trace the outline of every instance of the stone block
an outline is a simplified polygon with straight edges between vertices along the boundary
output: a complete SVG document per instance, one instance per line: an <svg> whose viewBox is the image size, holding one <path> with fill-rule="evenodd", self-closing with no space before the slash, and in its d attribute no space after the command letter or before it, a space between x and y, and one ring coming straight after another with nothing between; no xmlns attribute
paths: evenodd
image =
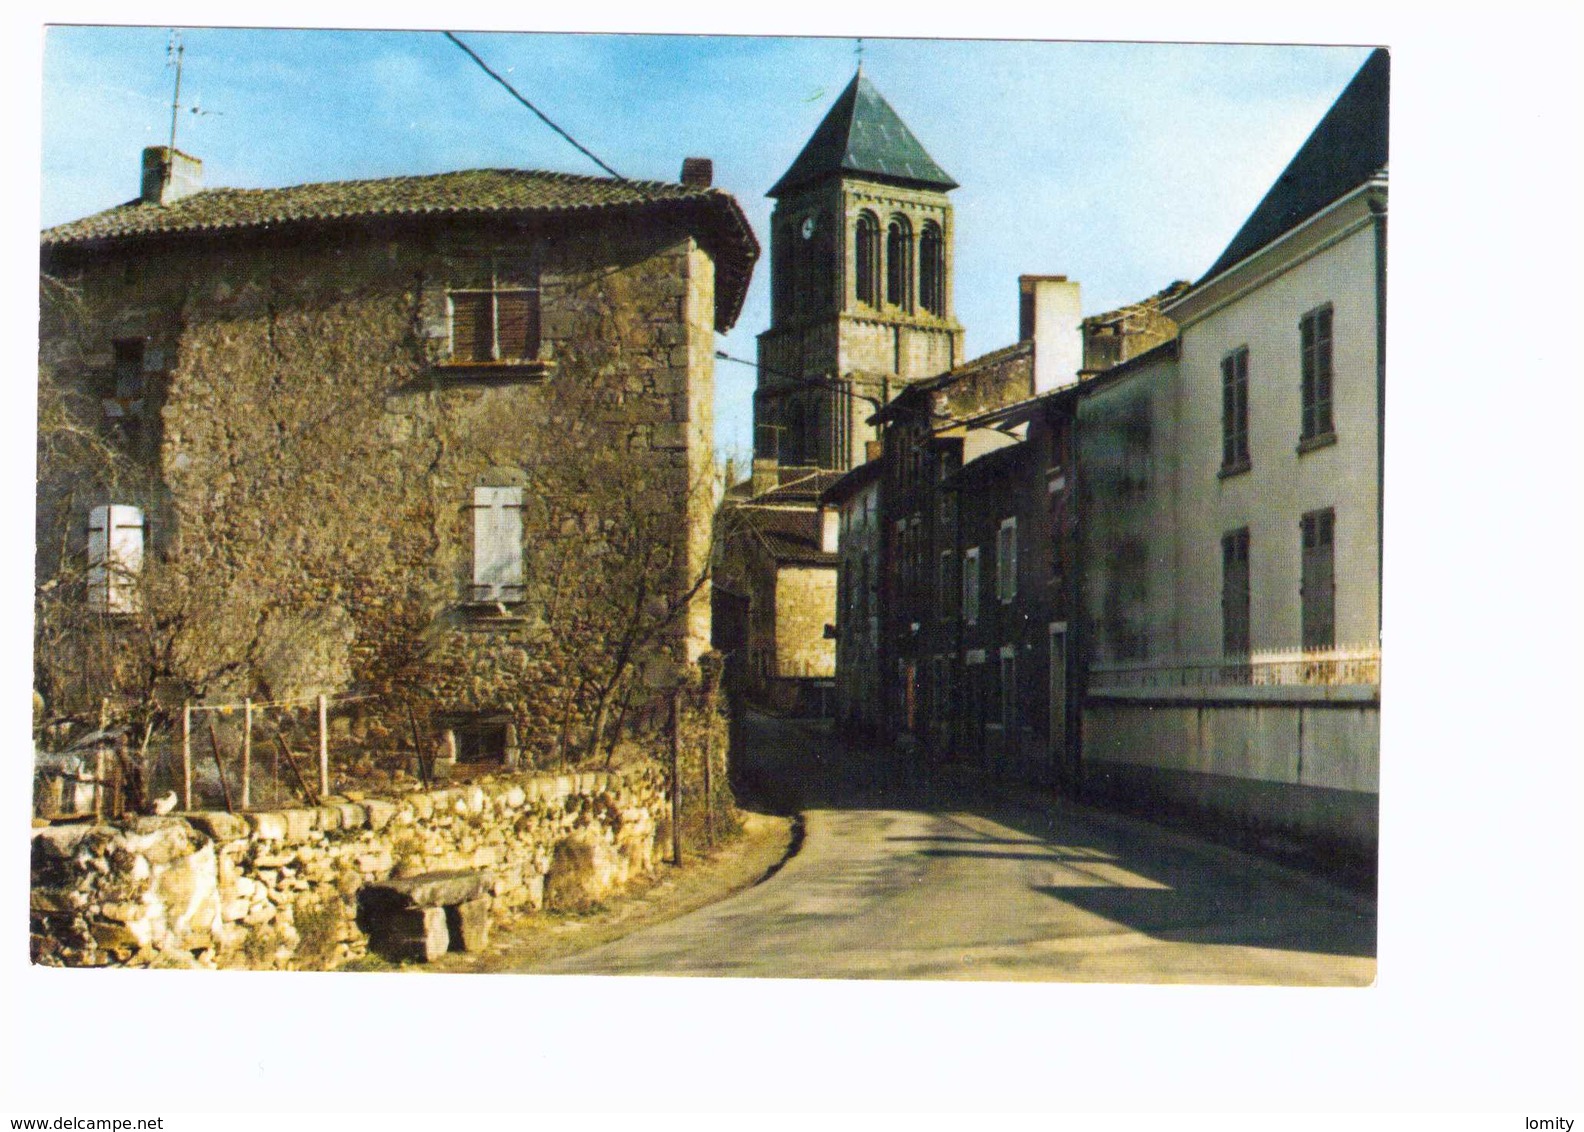
<svg viewBox="0 0 1584 1132"><path fill-rule="evenodd" d="M293 841L301 841L309 839L314 831L318 811L314 809L290 809L280 811L280 816L284 819L286 826L286 839Z"/></svg>
<svg viewBox="0 0 1584 1132"><path fill-rule="evenodd" d="M58 859L69 859L75 854L76 848L90 827L84 824L72 824L41 828L35 832L32 839L34 852L47 858Z"/></svg>
<svg viewBox="0 0 1584 1132"><path fill-rule="evenodd" d="M364 806L355 802L348 802L337 805L341 815L340 828L346 830L354 830L362 828L367 824L367 814Z"/></svg>
<svg viewBox="0 0 1584 1132"><path fill-rule="evenodd" d="M259 812L247 814L247 823L251 828L256 839L268 841L281 840L286 838L288 831L288 824L282 812Z"/></svg>
<svg viewBox="0 0 1584 1132"><path fill-rule="evenodd" d="M367 823L369 828L376 831L384 829L389 823L397 810L397 805L381 800L371 799L361 804L367 816Z"/></svg>
<svg viewBox="0 0 1584 1132"><path fill-rule="evenodd" d="M445 911L451 945L464 952L479 952L488 945L490 922L490 900L485 896L449 907Z"/></svg>
<svg viewBox="0 0 1584 1132"><path fill-rule="evenodd" d="M360 893L360 904L367 908L434 907L457 904L477 898L486 892L489 882L488 873L470 870L449 870L396 879L366 886Z"/></svg>
<svg viewBox="0 0 1584 1132"><path fill-rule="evenodd" d="M242 816L221 811L191 813L186 815L186 820L190 826L216 842L230 842L238 840L246 836L248 832L248 821Z"/></svg>
<svg viewBox="0 0 1584 1132"><path fill-rule="evenodd" d="M313 828L323 831L332 831L339 830L342 826L342 813L340 807L336 805L324 805L311 810L313 817Z"/></svg>

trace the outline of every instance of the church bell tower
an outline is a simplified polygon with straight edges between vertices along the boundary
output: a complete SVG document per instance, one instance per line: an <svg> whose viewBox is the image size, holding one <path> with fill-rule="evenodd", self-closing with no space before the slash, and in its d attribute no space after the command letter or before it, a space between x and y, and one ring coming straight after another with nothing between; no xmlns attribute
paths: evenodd
<svg viewBox="0 0 1584 1132"><path fill-rule="evenodd" d="M906 384L944 372L963 360L963 330L953 313L953 213L946 193L958 186L932 158L860 69L769 195L776 202L770 224L772 323L758 338L759 374L754 404L755 456L779 458L780 463L846 471L864 461L864 442L875 435L864 421Z"/></svg>

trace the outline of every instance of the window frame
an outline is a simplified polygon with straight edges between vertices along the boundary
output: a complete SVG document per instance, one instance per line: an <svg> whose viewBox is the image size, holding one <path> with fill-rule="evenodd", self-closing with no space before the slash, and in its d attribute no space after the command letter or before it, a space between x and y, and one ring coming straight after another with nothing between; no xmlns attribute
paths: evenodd
<svg viewBox="0 0 1584 1132"><path fill-rule="evenodd" d="M1300 520L1300 637L1302 649L1307 652L1334 649L1336 644L1335 508L1327 507L1304 512Z"/></svg>
<svg viewBox="0 0 1584 1132"><path fill-rule="evenodd" d="M1335 440L1334 397L1334 306L1328 302L1305 313L1299 320L1300 386L1300 452Z"/></svg>
<svg viewBox="0 0 1584 1132"><path fill-rule="evenodd" d="M450 286L446 291L448 355L443 368L466 371L545 369L543 323L542 290L536 278L532 283L505 282L494 278L487 286ZM490 341L488 358L476 357L470 346L465 357L459 347L458 299L482 296L486 301L474 318L488 320ZM524 323L524 352L521 356L503 355L501 296L526 296L526 303L521 316Z"/></svg>
<svg viewBox="0 0 1584 1132"><path fill-rule="evenodd" d="M996 555L997 595L1001 604L1011 604L1016 600L1018 589L1018 576L1017 517L1013 516L1002 520L997 532Z"/></svg>
<svg viewBox="0 0 1584 1132"><path fill-rule="evenodd" d="M1251 654L1251 534L1248 525L1223 534L1221 541L1222 553L1222 650L1225 657L1245 657Z"/></svg>
<svg viewBox="0 0 1584 1132"><path fill-rule="evenodd" d="M1251 469L1248 389L1249 349L1246 344L1225 353L1221 360L1222 386L1222 460L1220 474L1226 476L1240 473Z"/></svg>
<svg viewBox="0 0 1584 1132"><path fill-rule="evenodd" d="M966 549L964 559L962 581L962 612L964 623L970 626L977 625L979 610L979 591L981 583L981 548L977 546Z"/></svg>

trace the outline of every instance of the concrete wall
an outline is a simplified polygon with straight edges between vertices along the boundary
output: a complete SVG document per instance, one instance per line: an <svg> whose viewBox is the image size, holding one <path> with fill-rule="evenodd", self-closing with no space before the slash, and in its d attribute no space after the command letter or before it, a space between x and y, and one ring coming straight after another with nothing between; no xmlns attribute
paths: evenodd
<svg viewBox="0 0 1584 1132"><path fill-rule="evenodd" d="M1197 808L1212 816L1241 825L1251 825L1366 856L1375 855L1379 780L1379 697L1375 688L1294 686L1092 692L1084 705L1084 786L1086 793L1172 807Z"/></svg>

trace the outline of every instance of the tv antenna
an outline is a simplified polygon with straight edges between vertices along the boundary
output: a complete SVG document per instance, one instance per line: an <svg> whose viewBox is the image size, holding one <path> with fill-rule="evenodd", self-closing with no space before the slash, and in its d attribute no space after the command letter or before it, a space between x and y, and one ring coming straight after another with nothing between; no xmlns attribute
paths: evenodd
<svg viewBox="0 0 1584 1132"><path fill-rule="evenodd" d="M169 149L174 153L176 149L177 128L184 47L180 31L172 28L167 48L167 67L175 67L175 78L172 104Z"/></svg>

